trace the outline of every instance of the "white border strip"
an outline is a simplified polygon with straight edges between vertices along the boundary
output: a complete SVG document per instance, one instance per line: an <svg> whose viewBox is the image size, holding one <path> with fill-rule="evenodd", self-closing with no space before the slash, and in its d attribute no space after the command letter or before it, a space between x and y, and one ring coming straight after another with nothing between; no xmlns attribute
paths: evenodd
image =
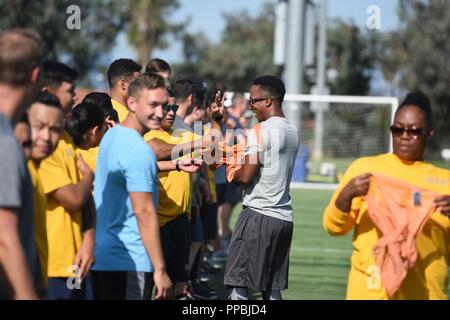
<svg viewBox="0 0 450 320"><path fill-rule="evenodd" d="M368 96L360 96L338 95L319 95L297 94L285 94L285 101L308 102L320 102L343 103L352 103L356 104L360 103L369 104L386 104L395 106L398 105L398 99L395 97ZM231 92L226 92L227 97L230 98L235 94ZM247 91L244 95L246 99L249 99L249 94Z"/></svg>
<svg viewBox="0 0 450 320"><path fill-rule="evenodd" d="M290 188L295 189L300 189L319 190L335 190L338 186L340 184L322 183L309 183L295 182L291 182L290 187Z"/></svg>
<svg viewBox="0 0 450 320"><path fill-rule="evenodd" d="M285 94L285 101L294 101L303 102L301 101L310 102L320 102L343 103L352 103L359 104L357 103L372 104L383 104L394 105L398 103L398 99L394 97L365 96L358 96L336 95L316 95L294 94Z"/></svg>
<svg viewBox="0 0 450 320"><path fill-rule="evenodd" d="M354 252L350 249L346 250L344 249L330 248L320 248L308 247L296 246L292 246L290 250L292 251L301 252L308 252L327 253L334 253L348 255L350 255Z"/></svg>

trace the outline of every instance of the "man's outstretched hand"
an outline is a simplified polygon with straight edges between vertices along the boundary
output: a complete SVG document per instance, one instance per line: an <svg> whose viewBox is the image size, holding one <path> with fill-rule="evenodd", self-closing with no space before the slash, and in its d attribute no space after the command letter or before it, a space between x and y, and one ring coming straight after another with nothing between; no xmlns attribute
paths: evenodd
<svg viewBox="0 0 450 320"><path fill-rule="evenodd" d="M183 171L190 173L194 173L200 171L203 161L202 159L190 158L185 158L187 159L183 159L179 160L178 165L179 163L179 168Z"/></svg>

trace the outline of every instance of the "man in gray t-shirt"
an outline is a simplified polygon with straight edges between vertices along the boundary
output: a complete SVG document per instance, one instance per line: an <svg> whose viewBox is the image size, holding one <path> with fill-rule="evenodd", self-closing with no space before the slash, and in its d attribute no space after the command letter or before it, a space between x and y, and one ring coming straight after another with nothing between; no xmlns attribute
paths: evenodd
<svg viewBox="0 0 450 320"><path fill-rule="evenodd" d="M30 176L26 164L22 148L17 141L8 119L4 117L0 112L0 148L2 155L0 159L0 208L7 209L12 212L17 212L18 227L20 240L23 247L28 266L30 272L34 273L35 269L36 255L34 238L33 191ZM5 286L4 281L0 278L1 283Z"/></svg>
<svg viewBox="0 0 450 320"><path fill-rule="evenodd" d="M295 159L299 144L297 129L284 116L281 105L285 94L284 84L280 79L267 75L255 79L250 89L250 107L260 123L247 136L244 164L234 174L233 181L244 188L243 210L239 217L231 240L224 278L224 284L231 289L230 299L235 300L249 299L247 289L260 290L264 299L281 300L281 290L286 289L288 282L289 254L293 228L291 199L289 195L289 188ZM222 110L220 101L216 101L212 111ZM216 128L221 124L216 121L212 126Z"/></svg>
<svg viewBox="0 0 450 320"><path fill-rule="evenodd" d="M297 128L293 125L284 117L274 116L262 122L260 132L262 142L260 146L255 136L255 130L250 132L245 154L250 155L258 153L262 155L262 165L249 185L244 186L243 206L248 207L261 214L269 216L286 221L292 222L292 212L291 199L289 193L289 189L295 160L299 144L298 133Z"/></svg>
<svg viewBox="0 0 450 320"><path fill-rule="evenodd" d="M33 192L31 181L25 162L23 151L16 139L12 129L14 122L20 119L37 92L40 69L43 60L44 52L40 36L32 31L24 29L16 29L0 32L0 177L0 299L10 298L19 299L36 299L36 294L32 284L33 276L37 270L34 235Z"/></svg>

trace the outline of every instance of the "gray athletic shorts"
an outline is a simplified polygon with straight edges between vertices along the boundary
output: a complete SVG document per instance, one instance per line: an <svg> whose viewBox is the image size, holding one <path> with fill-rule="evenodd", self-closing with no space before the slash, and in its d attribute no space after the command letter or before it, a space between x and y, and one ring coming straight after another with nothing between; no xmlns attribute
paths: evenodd
<svg viewBox="0 0 450 320"><path fill-rule="evenodd" d="M273 290L282 290L288 288L289 255L293 229L293 223L268 216L258 213L249 208L244 208L237 221L232 237L229 249L229 253L225 270L224 284L228 286L237 287L243 287L260 291Z"/></svg>

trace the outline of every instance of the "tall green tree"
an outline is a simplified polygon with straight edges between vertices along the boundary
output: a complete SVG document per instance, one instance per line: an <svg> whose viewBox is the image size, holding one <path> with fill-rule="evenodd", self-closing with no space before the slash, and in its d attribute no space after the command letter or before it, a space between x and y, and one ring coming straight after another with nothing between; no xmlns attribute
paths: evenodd
<svg viewBox="0 0 450 320"><path fill-rule="evenodd" d="M328 45L329 67L337 70L337 77L331 81L330 85L332 94L353 95L365 95L369 93L370 87L371 76L374 66L374 53L372 49L371 39L367 34L363 34L353 23L348 23L338 19L333 22L328 30Z"/></svg>
<svg viewBox="0 0 450 320"><path fill-rule="evenodd" d="M264 5L262 10L255 16L250 15L247 11L224 13L225 27L218 43L212 43L201 33L184 35L183 40L184 64L173 66L178 77L196 74L214 82L219 82L225 85L228 90L241 91L246 91L254 78L263 74L278 74L279 70L273 63L273 46L274 8L273 4L269 3Z"/></svg>
<svg viewBox="0 0 450 320"><path fill-rule="evenodd" d="M436 131L434 138L430 141L431 148L437 151L445 147L450 147L450 89L450 65L449 61L450 43L448 39L450 32L450 2L446 0L400 0L398 9L400 25L398 30L389 34L386 38L384 44L385 49L380 52L380 60L383 66L384 74L386 78L398 79L397 84L406 91L420 89L429 95L432 102L434 117L434 124Z"/></svg>
<svg viewBox="0 0 450 320"><path fill-rule="evenodd" d="M137 55L137 59L140 63L145 64L150 59L152 51L156 48L163 49L167 47L167 35L172 34L177 35L187 23L183 22L174 23L170 22L170 16L175 10L179 8L179 4L178 0L127 0L127 18L128 40L135 50Z"/></svg>
<svg viewBox="0 0 450 320"><path fill-rule="evenodd" d="M77 69L83 77L96 66L100 56L111 49L118 32L123 26L123 17L124 9L121 0L101 0L97 1L85 0L76 0L72 1L62 0L0 0L0 30L16 27L30 28L40 33L48 51L48 58L61 59ZM66 23L72 14L67 12L67 8L71 5L77 5L80 9L80 29L69 30Z"/></svg>

